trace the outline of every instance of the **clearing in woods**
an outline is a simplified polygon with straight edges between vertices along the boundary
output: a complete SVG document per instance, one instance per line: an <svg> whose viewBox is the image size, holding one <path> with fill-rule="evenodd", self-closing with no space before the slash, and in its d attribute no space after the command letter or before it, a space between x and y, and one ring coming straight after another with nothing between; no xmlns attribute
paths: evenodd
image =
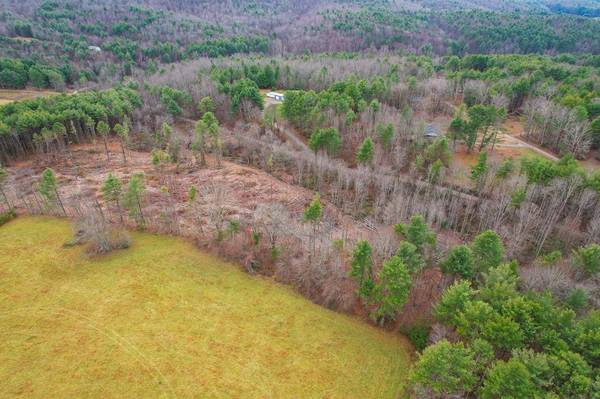
<svg viewBox="0 0 600 399"><path fill-rule="evenodd" d="M60 93L53 91L46 90L24 89L20 90L4 89L0 89L0 106L10 103L14 101L31 99L43 96L53 95L60 94Z"/></svg>
<svg viewBox="0 0 600 399"><path fill-rule="evenodd" d="M91 260L83 254L81 247L65 248L61 245L72 236L69 222L50 218L22 217L0 228L0 398L21 397L31 398L62 397L110 398L114 397L307 398L397 398L405 382L410 360L410 347L403 337L370 326L359 320L321 308L284 287L264 278L250 276L233 266L201 252L181 239L144 233L133 233L133 247Z"/></svg>

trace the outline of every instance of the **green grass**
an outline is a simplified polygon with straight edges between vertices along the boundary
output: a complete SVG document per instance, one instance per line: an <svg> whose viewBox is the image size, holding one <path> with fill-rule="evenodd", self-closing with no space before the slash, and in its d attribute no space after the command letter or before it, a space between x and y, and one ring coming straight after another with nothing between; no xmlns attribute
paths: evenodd
<svg viewBox="0 0 600 399"><path fill-rule="evenodd" d="M356 319L324 309L307 301L289 289L266 279L247 275L234 266L202 253L186 242L177 238L135 233L132 247L101 258L87 259L80 247L63 249L62 245L71 235L67 221L42 218L20 218L0 227L0 397L63 398L397 398L405 380L410 359L408 342L401 337L372 327Z"/></svg>

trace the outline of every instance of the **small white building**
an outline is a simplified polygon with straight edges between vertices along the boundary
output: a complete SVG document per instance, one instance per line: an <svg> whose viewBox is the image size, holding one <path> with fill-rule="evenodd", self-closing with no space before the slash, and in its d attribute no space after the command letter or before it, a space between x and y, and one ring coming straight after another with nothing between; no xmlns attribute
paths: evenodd
<svg viewBox="0 0 600 399"><path fill-rule="evenodd" d="M88 50L95 52L99 52L98 53L102 51L100 47L91 45L89 47L88 45Z"/></svg>
<svg viewBox="0 0 600 399"><path fill-rule="evenodd" d="M269 92L265 95L268 97L273 99L277 101L284 101L284 94L276 92Z"/></svg>

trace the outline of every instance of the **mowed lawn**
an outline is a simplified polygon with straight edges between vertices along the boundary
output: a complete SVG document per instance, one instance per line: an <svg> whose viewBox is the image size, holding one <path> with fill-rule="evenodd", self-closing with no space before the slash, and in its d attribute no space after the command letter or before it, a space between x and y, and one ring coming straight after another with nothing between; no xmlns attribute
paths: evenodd
<svg viewBox="0 0 600 399"><path fill-rule="evenodd" d="M372 327L356 319L327 310L309 302L289 289L264 278L249 276L234 266L202 253L181 239L147 234L133 234L133 247L101 258L89 259L82 252L82 248L63 248L62 244L72 236L69 222L55 219L22 217L0 228L0 397L57 398L397 398L405 381L410 360L409 346L402 337Z"/></svg>

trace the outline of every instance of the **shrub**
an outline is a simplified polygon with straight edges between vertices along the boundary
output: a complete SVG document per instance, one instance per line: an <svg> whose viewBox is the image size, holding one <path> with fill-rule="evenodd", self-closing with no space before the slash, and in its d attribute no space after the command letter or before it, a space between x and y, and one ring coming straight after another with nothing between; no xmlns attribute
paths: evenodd
<svg viewBox="0 0 600 399"><path fill-rule="evenodd" d="M410 328L407 333L407 336L417 351L421 352L423 350L427 347L430 329L430 327L425 325L418 325Z"/></svg>
<svg viewBox="0 0 600 399"><path fill-rule="evenodd" d="M588 302L589 300L587 291L577 288L571 291L565 299L565 305L575 311L580 311L584 309L588 306Z"/></svg>
<svg viewBox="0 0 600 399"><path fill-rule="evenodd" d="M573 252L574 258L574 262L577 267L583 270L589 275L595 275L600 269L600 245L596 244L591 244L587 246L579 248Z"/></svg>
<svg viewBox="0 0 600 399"><path fill-rule="evenodd" d="M542 256L541 261L543 265L551 266L557 264L562 258L562 253L560 250L556 250Z"/></svg>
<svg viewBox="0 0 600 399"><path fill-rule="evenodd" d="M75 237L64 245L69 246L86 244L86 253L90 255L96 255L105 254L117 249L127 249L131 244L131 239L129 235L126 231L114 228L100 216L96 214L89 214L83 216L76 221L74 225L74 229Z"/></svg>
<svg viewBox="0 0 600 399"><path fill-rule="evenodd" d="M0 226L1 226L7 223L12 220L17 216L14 210L10 210L0 214Z"/></svg>
<svg viewBox="0 0 600 399"><path fill-rule="evenodd" d="M426 223L424 218L421 214L412 216L409 224L398 224L394 226L396 233L403 235L405 240L416 246L419 251L422 251L424 245L428 245L435 248L436 242L436 236Z"/></svg>

